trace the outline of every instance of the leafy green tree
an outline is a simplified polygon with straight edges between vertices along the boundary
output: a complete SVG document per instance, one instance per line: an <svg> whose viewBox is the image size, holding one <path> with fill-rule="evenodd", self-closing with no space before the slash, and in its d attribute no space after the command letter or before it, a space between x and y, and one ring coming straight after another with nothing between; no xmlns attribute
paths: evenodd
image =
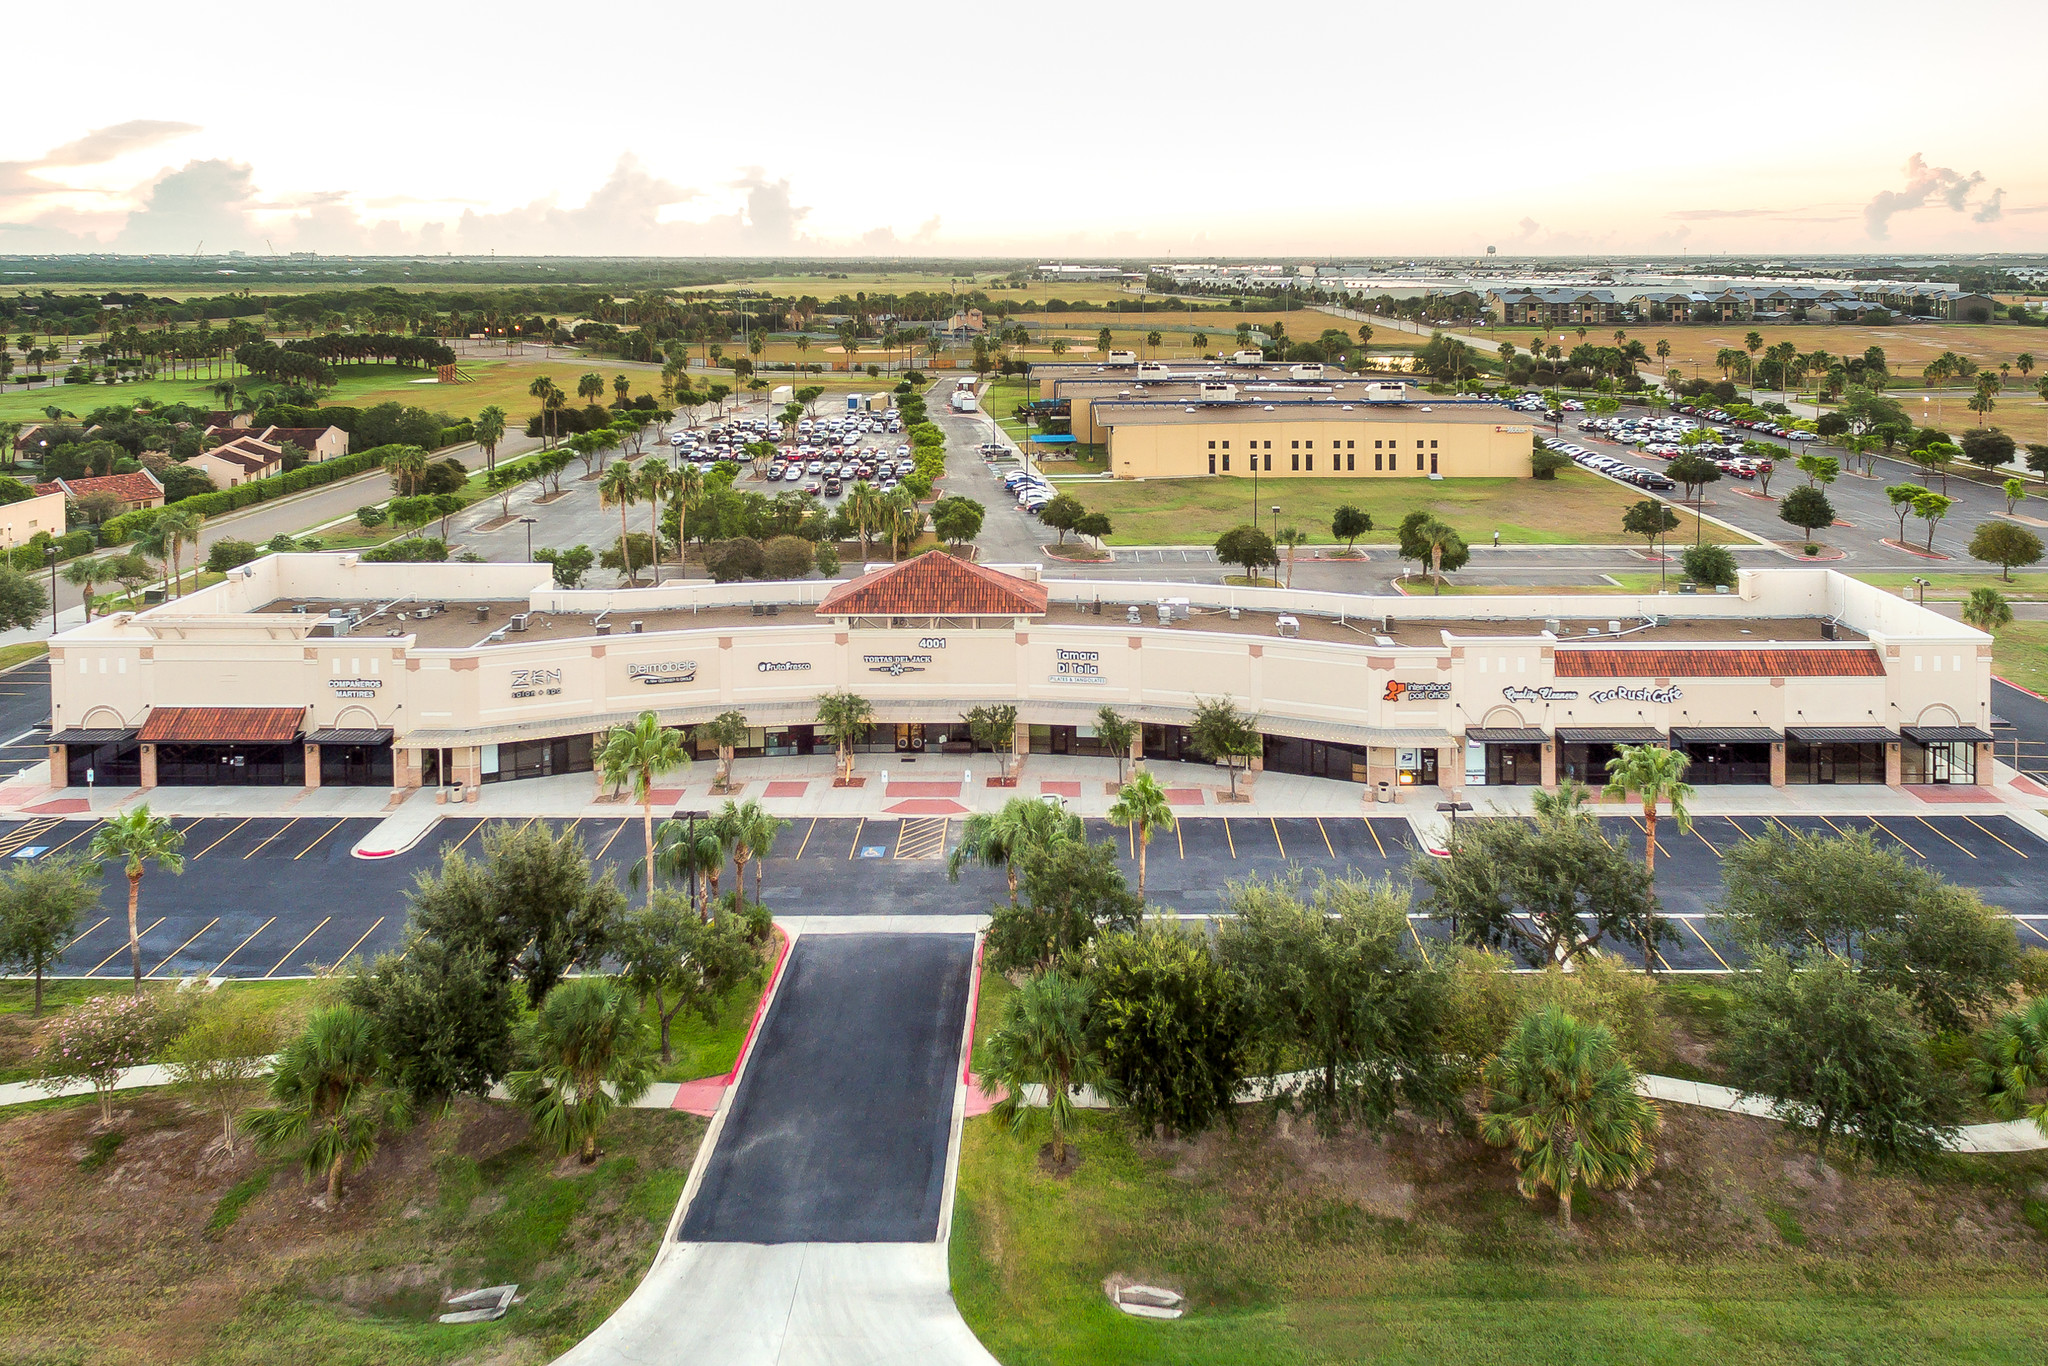
<svg viewBox="0 0 2048 1366"><path fill-rule="evenodd" d="M1089 1016L1112 1087L1140 1127L1188 1138L1207 1129L1236 1102L1247 1054L1246 1020L1239 980L1222 964L1200 931L1163 918L1146 922L1135 931L1110 934L1098 939L1090 981L1095 990Z"/></svg>
<svg viewBox="0 0 2048 1366"><path fill-rule="evenodd" d="M985 516L985 508L974 500L955 495L941 500L933 507L932 520L934 532L944 541L957 546L973 541L981 531Z"/></svg>
<svg viewBox="0 0 2048 1366"><path fill-rule="evenodd" d="M995 906L986 939L986 960L997 972L1036 971L1061 961L1065 955L1082 951L1102 933L1134 929L1140 920L1141 908L1118 866L1115 845L1056 838L1049 842L1021 845L1015 853L1023 904Z"/></svg>
<svg viewBox="0 0 2048 1366"><path fill-rule="evenodd" d="M1554 1004L1524 1016L1502 1050L1484 1066L1480 1134L1487 1143L1512 1149L1521 1193L1532 1200L1545 1188L1557 1193L1560 1225L1571 1229L1574 1188L1631 1187L1656 1166L1650 1139L1660 1123L1656 1104L1636 1092L1637 1076L1605 1026L1584 1023Z"/></svg>
<svg viewBox="0 0 2048 1366"><path fill-rule="evenodd" d="M1027 1087L1043 1091L1055 1168L1065 1165L1069 1136L1077 1121L1076 1094L1084 1086L1106 1094L1112 1087L1089 1027L1089 984L1083 979L1057 970L1030 977L1011 998L1005 1018L987 1039L988 1066L980 1081L985 1095L1003 1093L990 1112L997 1122L1020 1131L1038 1107L1026 1105Z"/></svg>
<svg viewBox="0 0 2048 1366"><path fill-rule="evenodd" d="M717 1025L725 996L761 970L761 954L742 917L730 912L705 921L688 901L665 889L658 892L652 904L629 914L621 922L614 949L626 982L653 1003L660 1036L660 1061L665 1065L672 1061L671 1027L676 1016L686 1009L710 1025Z"/></svg>
<svg viewBox="0 0 2048 1366"><path fill-rule="evenodd" d="M1223 761L1229 775L1231 800L1236 801L1236 778L1240 763L1263 753L1263 738L1258 729L1258 717L1240 711L1229 697L1206 699L1197 697L1193 716L1188 731L1188 741L1194 751L1213 762Z"/></svg>
<svg viewBox="0 0 2048 1366"><path fill-rule="evenodd" d="M1728 850L1723 858L1723 914L1739 938L1760 952L1780 952L1804 968L1818 958L1842 958L1910 1001L1930 1029L1957 1031L2003 997L2018 975L2018 945L2011 922L1991 912L1972 891L1952 885L1935 872L1878 843L1868 830L1829 836L1768 832Z"/></svg>
<svg viewBox="0 0 2048 1366"><path fill-rule="evenodd" d="M1335 509L1332 519L1331 530L1333 538L1345 541L1347 552L1355 551L1355 542L1358 537L1373 529L1373 522L1369 513L1351 504L1344 504Z"/></svg>
<svg viewBox="0 0 2048 1366"><path fill-rule="evenodd" d="M1014 705L985 705L973 707L963 718L974 746L987 748L997 757L1001 777L1007 779L1016 743L1018 711Z"/></svg>
<svg viewBox="0 0 2048 1366"><path fill-rule="evenodd" d="M957 881L963 868L969 861L1005 871L1011 903L1016 903L1023 851L1061 841L1085 842L1082 819L1053 804L1012 796L998 812L978 812L969 816L948 862L948 880Z"/></svg>
<svg viewBox="0 0 2048 1366"><path fill-rule="evenodd" d="M648 901L651 905L655 883L652 796L655 774L687 768L691 761L679 731L662 725L654 711L643 711L633 724L614 727L606 736L597 753L597 766L605 782L617 787L631 782L634 798L642 808L645 843Z"/></svg>
<svg viewBox="0 0 2048 1366"><path fill-rule="evenodd" d="M1276 1076L1267 1097L1275 1109L1306 1116L1326 1135L1353 1125L1382 1129L1401 1107L1443 1117L1452 1113L1456 1095L1435 1045L1442 986L1428 963L1410 949L1407 893L1388 880L1325 880L1304 898L1297 880L1231 884L1225 903L1234 916L1218 929L1218 954L1241 981L1253 1057L1261 1069Z"/></svg>
<svg viewBox="0 0 2048 1366"><path fill-rule="evenodd" d="M2014 618L2011 606L2007 599L1995 589L1987 587L1973 588L1962 610L1962 618L1966 624L1989 633L2011 624Z"/></svg>
<svg viewBox="0 0 2048 1366"><path fill-rule="evenodd" d="M1766 1099L1778 1117L1811 1138L1824 1158L1835 1147L1884 1169L1925 1169L1954 1137L1961 1092L1953 1076L1934 1061L1904 995L1858 972L1848 960L1825 954L1797 969L1783 953L1767 951L1734 983L1739 1003L1725 1024L1721 1054L1730 1080L1746 1094Z"/></svg>
<svg viewBox="0 0 2048 1366"><path fill-rule="evenodd" d="M1959 443L1963 458L1982 469L1989 471L1995 470L2013 460L2018 448L2017 444L2012 436L1995 427L1985 428L1981 427L1964 433Z"/></svg>
<svg viewBox="0 0 2048 1366"><path fill-rule="evenodd" d="M1840 462L1836 457L1813 454L1803 454L1796 459L1796 466L1807 478L1809 488L1830 485L1838 479L1840 474Z"/></svg>
<svg viewBox="0 0 2048 1366"><path fill-rule="evenodd" d="M1064 545L1064 536L1075 528L1088 511L1086 505L1072 495L1063 493L1055 496L1040 510L1039 519L1042 524L1056 530L1059 534L1059 543Z"/></svg>
<svg viewBox="0 0 2048 1366"><path fill-rule="evenodd" d="M1937 524L1944 519L1953 505L1953 500L1946 495L1924 491L1913 498L1912 505L1912 514L1922 519L1927 525L1926 549L1932 553Z"/></svg>
<svg viewBox="0 0 2048 1366"><path fill-rule="evenodd" d="M1810 539L1819 528L1831 526L1836 515L1831 503L1819 489L1809 486L1794 489L1781 500L1779 514L1781 519L1804 532Z"/></svg>
<svg viewBox="0 0 2048 1366"><path fill-rule="evenodd" d="M405 1126L411 1115L400 1092L383 1085L386 1060L378 1044L376 1026L369 1016L346 1005L315 1010L300 1035L286 1046L271 1077L269 1093L272 1104L245 1114L241 1122L266 1152L295 1146L308 1180L324 1176L329 1211L341 1202L347 1169L363 1169L375 1156L383 1130Z"/></svg>
<svg viewBox="0 0 2048 1366"><path fill-rule="evenodd" d="M1150 772L1140 772L1128 783L1122 786L1115 801L1106 813L1107 820L1130 829L1137 850L1138 866L1138 900L1145 901L1146 892L1147 852L1154 834L1162 830L1173 830L1177 823L1165 791Z"/></svg>
<svg viewBox="0 0 2048 1366"><path fill-rule="evenodd" d="M344 982L342 1000L374 1021L388 1077L417 1108L438 1105L457 1095L486 1096L511 1067L514 1029L519 1011L509 970L484 942L452 942L413 926L399 953L382 953L367 967L358 965Z"/></svg>
<svg viewBox="0 0 2048 1366"><path fill-rule="evenodd" d="M101 892L100 869L91 863L59 855L24 862L0 872L0 969L28 974L34 978L31 1019L41 1018L46 973L61 959L82 918L98 906Z"/></svg>
<svg viewBox="0 0 2048 1366"><path fill-rule="evenodd" d="M1667 504L1659 500L1645 499L1630 505L1624 512L1622 528L1625 532L1645 537L1648 552L1654 552L1657 542L1665 535L1679 526L1679 520Z"/></svg>
<svg viewBox="0 0 2048 1366"><path fill-rule="evenodd" d="M1995 1020L1977 1039L1977 1052L1970 1065L1972 1079L1982 1091L1993 1112L2002 1120L2030 1119L2048 1135L2048 1100L2038 1099L2048 1084L2048 996L2036 998L2025 1009L2008 1013Z"/></svg>
<svg viewBox="0 0 2048 1366"><path fill-rule="evenodd" d="M533 1066L512 1071L506 1082L516 1102L529 1110L536 1133L564 1154L576 1153L584 1166L595 1162L600 1154L597 1140L608 1118L620 1105L630 1105L646 1093L656 1074L653 1044L636 996L607 977L585 977L564 982L551 992L519 1034L522 1054L534 1060Z"/></svg>
<svg viewBox="0 0 2048 1366"><path fill-rule="evenodd" d="M474 863L457 849L444 849L439 873L420 872L409 895L413 930L444 943L451 950L478 949L498 980L525 982L528 1006L536 1006L572 967L594 968L602 960L625 899L608 873L593 874L585 845L573 821L557 830L544 821L520 826L508 822L486 827L481 837L484 862Z"/></svg>
<svg viewBox="0 0 2048 1366"><path fill-rule="evenodd" d="M695 727L691 736L697 744L715 746L718 766L714 780L714 788L721 789L729 788L736 749L748 739L750 729L744 713L738 710L728 710Z"/></svg>
<svg viewBox="0 0 2048 1366"><path fill-rule="evenodd" d="M852 777L854 748L874 727L872 702L853 693L843 691L821 695L817 700L815 724L833 744L836 751L840 782L848 781Z"/></svg>
<svg viewBox="0 0 2048 1366"><path fill-rule="evenodd" d="M1687 578L1703 586L1732 586L1738 581L1738 568L1732 553L1724 546L1712 543L1702 543L1686 549L1680 562Z"/></svg>
<svg viewBox="0 0 2048 1366"><path fill-rule="evenodd" d="M1262 568L1277 567L1279 560L1273 540L1264 532L1249 523L1225 531L1213 546L1217 559L1222 563L1240 566L1245 570L1246 576L1256 582Z"/></svg>
<svg viewBox="0 0 2048 1366"><path fill-rule="evenodd" d="M1470 559L1469 549L1458 532L1426 510L1418 509L1405 516L1398 531L1400 557L1427 564L1438 594L1441 590L1443 574L1461 570Z"/></svg>
<svg viewBox="0 0 2048 1366"><path fill-rule="evenodd" d="M1977 528L1968 546L1968 553L1975 559L2001 565L2001 578L2010 583L2012 566L2031 566L2040 561L2045 551L2041 539L2025 527L2007 521L1991 520L1983 523Z"/></svg>
<svg viewBox="0 0 2048 1366"><path fill-rule="evenodd" d="M1685 498L1691 500L1709 484L1719 480L1721 472L1715 461L1699 454L1688 452L1671 459L1667 466L1667 475L1681 484Z"/></svg>
<svg viewBox="0 0 2048 1366"><path fill-rule="evenodd" d="M1609 840L1586 812L1550 815L1531 822L1509 817L1482 817L1460 820L1447 857L1418 856L1411 869L1426 892L1422 908L1449 924L1453 938L1512 952L1531 966L1572 963L1612 940L1641 946L1676 939L1671 925L1661 916L1649 872L1617 842Z"/></svg>
<svg viewBox="0 0 2048 1366"><path fill-rule="evenodd" d="M121 863L128 882L128 940L133 989L138 995L143 989L138 927L139 894L144 873L150 864L176 875L182 874L184 836L169 819L152 816L146 802L129 811L106 817L88 845L86 859L95 864Z"/></svg>
<svg viewBox="0 0 2048 1366"><path fill-rule="evenodd" d="M162 1055L176 1087L202 1108L220 1115L223 1124L222 1145L228 1156L234 1155L237 1120L245 1107L249 1086L269 1071L269 1057L276 1048L277 1030L274 1018L246 993L230 989L208 993L190 1010L187 1024Z"/></svg>
<svg viewBox="0 0 2048 1366"><path fill-rule="evenodd" d="M584 578L595 564L596 556L588 545L578 545L564 549L544 547L533 552L536 560L550 565L552 579L557 587L567 589L581 588Z"/></svg>
<svg viewBox="0 0 2048 1366"><path fill-rule="evenodd" d="M44 1031L36 1085L55 1096L78 1080L93 1086L102 1125L112 1123L111 1095L126 1070L150 1062L176 1017L159 994L137 994L124 997L96 996L59 1015Z"/></svg>
<svg viewBox="0 0 2048 1366"><path fill-rule="evenodd" d="M0 630L28 630L50 613L50 603L45 589L35 578L22 571L0 564Z"/></svg>
<svg viewBox="0 0 2048 1366"><path fill-rule="evenodd" d="M1122 785L1134 741L1138 734L1135 724L1105 704L1097 713L1094 726L1097 742L1116 756L1118 767L1118 785Z"/></svg>

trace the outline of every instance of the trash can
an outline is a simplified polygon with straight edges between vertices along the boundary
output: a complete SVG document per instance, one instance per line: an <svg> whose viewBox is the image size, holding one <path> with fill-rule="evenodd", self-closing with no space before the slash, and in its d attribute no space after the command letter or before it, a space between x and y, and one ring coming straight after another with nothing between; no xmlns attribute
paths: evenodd
<svg viewBox="0 0 2048 1366"><path fill-rule="evenodd" d="M1391 803L1393 799L1392 785L1385 781L1381 781L1376 784L1376 801L1383 804Z"/></svg>

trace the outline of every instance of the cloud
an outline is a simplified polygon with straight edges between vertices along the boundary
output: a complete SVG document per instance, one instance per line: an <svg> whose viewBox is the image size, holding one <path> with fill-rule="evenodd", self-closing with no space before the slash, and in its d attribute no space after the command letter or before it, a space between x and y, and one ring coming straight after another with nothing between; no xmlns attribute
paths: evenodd
<svg viewBox="0 0 2048 1366"><path fill-rule="evenodd" d="M1533 238L1542 226L1534 219L1526 216L1516 225L1515 240L1525 241Z"/></svg>
<svg viewBox="0 0 2048 1366"><path fill-rule="evenodd" d="M199 125L161 120L133 120L90 131L85 137L59 147L46 154L39 164L48 167L75 167L102 164L127 154L145 149L200 131Z"/></svg>
<svg viewBox="0 0 2048 1366"><path fill-rule="evenodd" d="M1989 223L1998 221L2002 215L2005 190L2001 187L1995 189L1992 193L1972 215L1972 221L1979 223Z"/></svg>
<svg viewBox="0 0 2048 1366"><path fill-rule="evenodd" d="M252 169L248 164L212 159L191 161L181 168L163 175L152 185L140 206L132 212L114 243L123 250L192 252L199 243L210 243L215 251L248 247L255 236L248 211L257 205Z"/></svg>
<svg viewBox="0 0 2048 1366"><path fill-rule="evenodd" d="M1669 212L1665 217L1686 221L1695 221L1768 216L1776 214L1779 210L1756 208L1740 209L1701 209Z"/></svg>
<svg viewBox="0 0 2048 1366"><path fill-rule="evenodd" d="M759 246L786 245L798 240L797 230L810 211L809 207L797 207L791 202L790 181L786 178L770 182L760 166L749 168L729 187L746 193L744 223L749 237Z"/></svg>
<svg viewBox="0 0 2048 1366"><path fill-rule="evenodd" d="M1947 167L1929 167L1921 153L1914 153L1903 167L1906 186L1899 191L1879 191L1866 206L1864 212L1867 233L1871 238L1881 240L1887 237L1889 222L1894 215L1927 206L1932 201L1938 201L1954 212L1964 212L1970 193L1986 179L1980 171L1965 175ZM1992 195L1995 202L2001 192Z"/></svg>

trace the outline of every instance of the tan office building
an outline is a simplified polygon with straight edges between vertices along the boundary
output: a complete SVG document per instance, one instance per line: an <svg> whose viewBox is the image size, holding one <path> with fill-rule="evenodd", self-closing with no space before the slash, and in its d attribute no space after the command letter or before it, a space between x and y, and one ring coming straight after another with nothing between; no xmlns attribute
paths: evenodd
<svg viewBox="0 0 2048 1366"><path fill-rule="evenodd" d="M594 742L645 710L684 728L736 708L750 721L747 756L829 754L830 742L815 725L819 695L850 690L870 700L877 725L863 748L892 754L966 748L965 711L984 702L1018 707L1020 752L1104 754L1092 723L1105 704L1141 725L1140 757L1199 760L1187 730L1200 701L1226 697L1256 719L1263 768L1398 789L1602 782L1617 744L1667 744L1689 753L1694 784L1963 784L1991 782L1990 637L1876 588L1819 568L1744 572L1737 593L1696 596L1406 598L1138 581L1034 581L1035 565L1013 575L933 554L847 582L679 583L634 590L557 590L530 564L374 564L334 554L270 556L232 572L226 582L140 613L117 613L60 635L51 645L53 783L107 787L482 784L591 770Z"/></svg>
<svg viewBox="0 0 2048 1366"><path fill-rule="evenodd" d="M1532 425L1501 405L1457 402L1390 405L1348 405L1328 403L1217 404L1095 403L1093 419L1108 431L1108 469L1116 478L1165 478L1234 475L1331 478L1526 477L1531 474Z"/></svg>

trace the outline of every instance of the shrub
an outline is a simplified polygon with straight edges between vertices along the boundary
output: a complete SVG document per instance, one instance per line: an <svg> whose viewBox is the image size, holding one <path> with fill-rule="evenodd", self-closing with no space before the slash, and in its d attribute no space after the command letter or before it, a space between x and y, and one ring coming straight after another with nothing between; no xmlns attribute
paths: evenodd
<svg viewBox="0 0 2048 1366"><path fill-rule="evenodd" d="M391 542L363 551L360 557L364 562L442 562L448 559L447 543L438 537L410 537Z"/></svg>
<svg viewBox="0 0 2048 1366"><path fill-rule="evenodd" d="M51 1025L41 1053L39 1086L53 1095L80 1081L91 1084L99 1105L102 1123L111 1122L111 1095L115 1083L127 1069L144 1064L178 1024L166 1010L160 995L152 994L96 997L66 1013Z"/></svg>
<svg viewBox="0 0 2048 1366"><path fill-rule="evenodd" d="M227 538L217 542L210 548L205 564L207 571L224 574L227 570L250 563L263 552L254 543L244 540Z"/></svg>

